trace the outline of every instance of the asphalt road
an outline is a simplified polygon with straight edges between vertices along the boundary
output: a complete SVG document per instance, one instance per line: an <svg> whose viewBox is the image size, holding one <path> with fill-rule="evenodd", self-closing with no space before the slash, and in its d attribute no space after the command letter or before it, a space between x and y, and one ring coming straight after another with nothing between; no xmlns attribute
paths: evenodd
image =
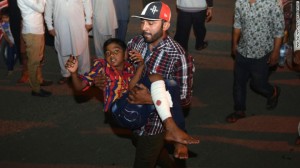
<svg viewBox="0 0 300 168"><path fill-rule="evenodd" d="M225 123L225 116L233 111L232 90L233 73L232 75L233 60L230 56L231 30L234 0L215 1L213 21L207 24L207 39L209 43L208 48L200 52L194 50L195 40L192 33L190 40L190 53L194 56L196 68L194 79L194 93L192 107L186 118L187 128L190 134L200 137L201 141L200 145L189 145L192 156L186 163L187 167L196 168L300 168L300 147L293 144L297 135L297 127L300 120L299 106L300 86L299 73L291 71L286 68L278 68L276 72L271 75L271 82L280 86L282 91L277 108L271 111L265 109L266 100L249 89L247 100L247 113L248 117L233 124ZM0 59L0 168L123 168L132 167L134 155L134 148L130 140L130 131L106 124L102 108L101 97L98 89L94 88L84 95L74 92L69 84L61 85L55 84L45 88L54 94L48 98L32 97L30 87L26 84L16 84L20 76L20 64L16 65L15 73L8 77L2 58ZM56 82L60 77L59 67L57 57L53 48L47 46L45 51L46 61L44 67L44 77ZM128 39L135 35L139 32L139 19L130 18ZM174 36L176 16L174 1L164 0L172 7L172 25L169 35ZM131 14L139 13L142 8L141 2L137 0L131 0Z"/></svg>

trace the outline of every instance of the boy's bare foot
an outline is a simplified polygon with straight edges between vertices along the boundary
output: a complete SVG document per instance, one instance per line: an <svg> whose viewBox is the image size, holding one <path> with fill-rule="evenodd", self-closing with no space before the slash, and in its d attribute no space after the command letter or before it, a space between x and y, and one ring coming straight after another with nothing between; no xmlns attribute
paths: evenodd
<svg viewBox="0 0 300 168"><path fill-rule="evenodd" d="M173 154L175 158L182 159L188 159L188 150L187 145L186 145L179 143L175 143L174 146L175 146L174 153L175 154Z"/></svg>
<svg viewBox="0 0 300 168"><path fill-rule="evenodd" d="M200 142L201 141L197 138L194 138L189 135L178 127L174 121L173 118L168 118L163 121L165 122L163 122L166 129L166 131L165 140L168 141L175 142L187 145L188 144L199 144Z"/></svg>

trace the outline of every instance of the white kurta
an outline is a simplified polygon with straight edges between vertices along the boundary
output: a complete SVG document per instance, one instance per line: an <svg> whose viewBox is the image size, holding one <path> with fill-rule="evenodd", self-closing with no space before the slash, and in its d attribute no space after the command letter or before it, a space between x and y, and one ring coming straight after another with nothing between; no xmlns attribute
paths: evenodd
<svg viewBox="0 0 300 168"><path fill-rule="evenodd" d="M98 57L102 57L103 59L103 45L106 40L110 38L115 37L115 32L118 27L117 18L113 0L91 0L92 4L93 12L93 33L94 43L96 55Z"/></svg>
<svg viewBox="0 0 300 168"><path fill-rule="evenodd" d="M50 30L55 29L56 33L56 37L55 37L58 42L59 46L55 46L58 51L63 56L75 55L76 56L80 55L84 52L86 45L88 42L88 32L86 31L85 24L92 24L92 9L90 0L47 0L45 12L45 20L49 31Z"/></svg>
<svg viewBox="0 0 300 168"><path fill-rule="evenodd" d="M94 23L93 26L96 27L99 32L104 35L110 35L115 34L115 29L119 28L118 27L116 14L113 0L91 0L93 9L93 19Z"/></svg>
<svg viewBox="0 0 300 168"><path fill-rule="evenodd" d="M79 56L79 61L78 74L84 74L90 70L90 56L88 42L88 33L85 27L86 24L92 24L92 8L90 0L46 0L45 16L45 20L48 30L55 30L56 34L55 39L55 47L58 54L58 58L61 70L62 77L70 77L70 72L64 67L70 55Z"/></svg>

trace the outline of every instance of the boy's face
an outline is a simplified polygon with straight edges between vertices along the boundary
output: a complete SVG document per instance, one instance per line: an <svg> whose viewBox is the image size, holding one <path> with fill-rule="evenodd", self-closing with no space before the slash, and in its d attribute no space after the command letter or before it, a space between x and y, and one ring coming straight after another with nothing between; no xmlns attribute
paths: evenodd
<svg viewBox="0 0 300 168"><path fill-rule="evenodd" d="M112 43L108 45L106 49L108 50L105 53L105 59L110 65L114 67L118 70L123 70L124 64L126 60L126 57L125 52L118 44Z"/></svg>
<svg viewBox="0 0 300 168"><path fill-rule="evenodd" d="M9 17L6 15L4 15L1 17L2 21L3 22L9 22Z"/></svg>

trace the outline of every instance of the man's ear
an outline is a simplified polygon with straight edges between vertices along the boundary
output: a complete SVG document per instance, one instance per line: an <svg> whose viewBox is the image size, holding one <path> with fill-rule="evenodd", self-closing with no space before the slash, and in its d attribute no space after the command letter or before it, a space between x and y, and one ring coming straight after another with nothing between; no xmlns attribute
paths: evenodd
<svg viewBox="0 0 300 168"><path fill-rule="evenodd" d="M163 22L163 29L164 31L168 30L170 26L170 22Z"/></svg>

